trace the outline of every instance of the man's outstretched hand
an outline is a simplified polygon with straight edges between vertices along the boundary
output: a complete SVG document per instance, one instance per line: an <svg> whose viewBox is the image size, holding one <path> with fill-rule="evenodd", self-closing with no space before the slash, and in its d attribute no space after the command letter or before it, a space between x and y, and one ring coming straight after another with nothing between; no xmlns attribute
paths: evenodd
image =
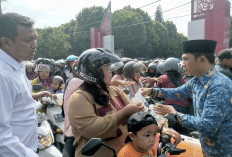
<svg viewBox="0 0 232 157"><path fill-rule="evenodd" d="M144 96L150 96L152 91L152 88L141 88L141 94Z"/></svg>
<svg viewBox="0 0 232 157"><path fill-rule="evenodd" d="M173 113L173 115L176 111L173 106L169 105L168 105L159 104L155 105L153 109L155 112L156 113L163 116L167 114Z"/></svg>

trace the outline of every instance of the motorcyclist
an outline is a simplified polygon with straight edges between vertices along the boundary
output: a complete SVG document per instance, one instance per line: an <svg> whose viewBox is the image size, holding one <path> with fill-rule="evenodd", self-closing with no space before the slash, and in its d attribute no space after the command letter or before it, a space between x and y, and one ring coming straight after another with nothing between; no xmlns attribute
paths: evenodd
<svg viewBox="0 0 232 157"><path fill-rule="evenodd" d="M61 66L59 65L61 65L60 61L55 61L54 63L55 69L54 76L59 76L63 77L64 75L62 69L61 71Z"/></svg>
<svg viewBox="0 0 232 157"><path fill-rule="evenodd" d="M123 66L124 66L123 62L119 62L115 63L111 65L111 69L110 69L114 74L115 72L115 74L112 79L112 81L115 80L124 80L125 78L125 76L123 74Z"/></svg>
<svg viewBox="0 0 232 157"><path fill-rule="evenodd" d="M63 71L65 66L65 62L64 59L60 59L59 61L60 63L60 67L61 71Z"/></svg>
<svg viewBox="0 0 232 157"><path fill-rule="evenodd" d="M230 49L225 49L221 51L220 51L218 55L218 62L215 67L218 71L222 73L228 77L232 80L232 72L230 70L232 67L232 50Z"/></svg>
<svg viewBox="0 0 232 157"><path fill-rule="evenodd" d="M135 112L139 111L143 109L142 103L131 104L129 98L125 95L123 91L116 87L111 86L111 72L109 69L109 65L116 62L119 62L120 60L116 55L109 51L105 49L89 49L82 53L79 59L78 68L78 74L80 78L84 80L84 82L81 86L79 90L72 94L69 100L69 105L68 114L70 122L75 139L74 145L76 148L75 156L78 157L82 156L80 151L84 145L90 138L94 137L98 137L103 139L107 143L114 148L117 152L123 147L125 138L127 134L126 126L124 122L127 118L129 116ZM95 155L96 156L107 157L111 155L111 151L103 147L101 147Z"/></svg>
<svg viewBox="0 0 232 157"><path fill-rule="evenodd" d="M145 74L146 77L156 77L156 75L157 67L155 63L151 62L150 64L149 62L148 69L148 70Z"/></svg>
<svg viewBox="0 0 232 157"><path fill-rule="evenodd" d="M78 57L74 55L70 55L66 58L65 63L66 61L66 67L64 69L64 74L63 78L65 83L66 83L66 81L72 78L73 78L72 67L74 62L77 58Z"/></svg>
<svg viewBox="0 0 232 157"><path fill-rule="evenodd" d="M50 66L47 64L39 64L37 67L38 77L34 79L31 83L32 86L36 84L40 84L42 86L43 90L47 91L47 90L51 89L51 85L50 87L52 80L52 78L50 70ZM32 91L32 93L37 93L34 91Z"/></svg>
<svg viewBox="0 0 232 157"><path fill-rule="evenodd" d="M60 76L55 76L52 78L51 87L48 91L52 94L56 94L63 93L64 92L62 88L62 86L64 83L64 81L62 77Z"/></svg>
<svg viewBox="0 0 232 157"><path fill-rule="evenodd" d="M26 61L26 73L28 80L32 80L36 78L38 75L37 71L36 73L35 71L35 67L34 63L28 61L27 63Z"/></svg>
<svg viewBox="0 0 232 157"><path fill-rule="evenodd" d="M126 78L126 80L131 81L135 81L136 83L130 86L128 86L128 88L130 92L129 91L129 96L130 98L134 98L136 92L141 88L142 88L142 84L140 78L140 73L144 72L146 68L144 64L143 63L139 63L134 61L129 61L131 62L126 63L123 68L123 73Z"/></svg>

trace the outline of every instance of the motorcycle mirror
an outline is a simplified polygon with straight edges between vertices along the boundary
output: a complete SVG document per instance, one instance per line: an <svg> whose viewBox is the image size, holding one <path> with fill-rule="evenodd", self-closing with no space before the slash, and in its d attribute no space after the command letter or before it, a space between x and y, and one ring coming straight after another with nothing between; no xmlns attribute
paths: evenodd
<svg viewBox="0 0 232 157"><path fill-rule="evenodd" d="M83 147L81 151L81 153L82 155L91 156L95 154L99 149L102 145L113 151L113 156L116 157L117 155L116 156L116 151L111 147L105 143L99 138L91 138Z"/></svg>
<svg viewBox="0 0 232 157"><path fill-rule="evenodd" d="M35 91L40 91L44 88L39 84L36 84L32 86L32 89Z"/></svg>
<svg viewBox="0 0 232 157"><path fill-rule="evenodd" d="M172 114L168 114L163 117L168 119L168 123L170 127L176 129L177 121L176 117Z"/></svg>
<svg viewBox="0 0 232 157"><path fill-rule="evenodd" d="M99 149L102 145L102 140L99 138L91 138L83 147L81 151L81 153L82 155L91 156L95 154Z"/></svg>

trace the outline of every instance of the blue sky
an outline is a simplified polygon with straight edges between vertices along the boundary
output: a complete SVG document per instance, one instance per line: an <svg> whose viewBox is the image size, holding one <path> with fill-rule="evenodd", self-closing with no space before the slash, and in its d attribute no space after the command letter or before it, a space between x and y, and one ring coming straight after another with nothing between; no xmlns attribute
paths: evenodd
<svg viewBox="0 0 232 157"><path fill-rule="evenodd" d="M11 12L15 12L31 17L35 22L35 26L39 28L50 27L48 26L55 27L68 22L72 19L74 19L77 14L84 8L94 6L102 6L106 8L108 4L109 0L8 0L2 4L3 13ZM141 8L141 9L147 12L154 20L154 14L157 6L160 4L164 13L163 14L164 20L171 20L176 24L178 32L182 33L187 36L187 31L188 23L191 19L190 20L191 8L191 3L178 8L168 11L168 10L189 2L192 0L111 0L112 8L112 12L116 10L121 9L126 5L130 5L135 8L138 8L154 2L157 2L151 5ZM231 4L232 0L229 0Z"/></svg>

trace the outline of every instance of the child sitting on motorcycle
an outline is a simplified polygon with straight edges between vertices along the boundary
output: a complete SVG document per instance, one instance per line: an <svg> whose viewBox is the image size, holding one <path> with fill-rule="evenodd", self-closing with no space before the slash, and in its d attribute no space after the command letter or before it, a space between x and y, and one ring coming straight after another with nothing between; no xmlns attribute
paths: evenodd
<svg viewBox="0 0 232 157"><path fill-rule="evenodd" d="M51 89L47 90L52 94L52 98L55 99L57 99L57 95L55 94L63 94L64 92L63 88L64 82L63 78L59 76L55 76L52 78Z"/></svg>
<svg viewBox="0 0 232 157"><path fill-rule="evenodd" d="M138 112L133 114L129 117L129 118L127 122L128 131L128 135L125 141L126 145L119 151L118 156L119 157L144 157L142 156L154 157L156 156L155 145L154 147L157 137L156 139L156 134L160 132L164 133L176 139L176 140L180 139L180 135L175 131L171 129L167 128L160 129L160 128L157 123L155 118L153 116L146 112ZM179 142L181 141L176 141Z"/></svg>
<svg viewBox="0 0 232 157"><path fill-rule="evenodd" d="M62 77L58 76L55 76L52 78L51 89L47 90L52 94L55 94L64 93L63 87L64 81Z"/></svg>

